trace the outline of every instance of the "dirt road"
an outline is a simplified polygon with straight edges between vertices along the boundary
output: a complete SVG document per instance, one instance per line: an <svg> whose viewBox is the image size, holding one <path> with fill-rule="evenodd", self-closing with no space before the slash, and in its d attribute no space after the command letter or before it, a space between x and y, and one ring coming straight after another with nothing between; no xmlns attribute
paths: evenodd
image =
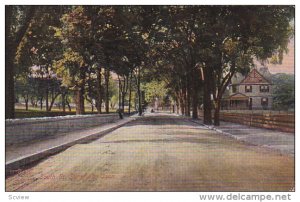
<svg viewBox="0 0 300 202"><path fill-rule="evenodd" d="M259 147L248 145L206 129L181 117L156 115L141 118L111 133L100 139L90 143L76 145L56 155L50 157L32 167L6 179L6 191L288 191L294 188L294 159L287 155L281 155L275 152Z"/></svg>

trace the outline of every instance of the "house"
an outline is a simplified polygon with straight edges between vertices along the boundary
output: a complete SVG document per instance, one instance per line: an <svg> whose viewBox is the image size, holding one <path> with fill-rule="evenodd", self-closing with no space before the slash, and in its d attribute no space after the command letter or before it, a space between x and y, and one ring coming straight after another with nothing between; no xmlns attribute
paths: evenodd
<svg viewBox="0 0 300 202"><path fill-rule="evenodd" d="M239 109L237 110L246 109L250 109L248 110L257 109L271 109L273 100L272 95L272 90L273 86L270 80L270 74L267 68L263 67L259 71L255 68L251 70L249 74L245 78L240 74L236 74L234 78L232 79L227 96L224 96L222 103L222 109Z"/></svg>

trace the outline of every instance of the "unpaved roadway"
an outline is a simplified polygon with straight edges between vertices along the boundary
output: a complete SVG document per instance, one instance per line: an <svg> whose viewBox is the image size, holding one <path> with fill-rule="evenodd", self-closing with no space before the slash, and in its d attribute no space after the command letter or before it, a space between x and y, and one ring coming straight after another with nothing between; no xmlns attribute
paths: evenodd
<svg viewBox="0 0 300 202"><path fill-rule="evenodd" d="M6 179L6 191L288 191L294 189L294 158L287 155L282 155L274 151L240 142L207 129L180 117L155 114L150 114L131 123L95 141L85 144L78 144L56 155L49 157L36 165Z"/></svg>

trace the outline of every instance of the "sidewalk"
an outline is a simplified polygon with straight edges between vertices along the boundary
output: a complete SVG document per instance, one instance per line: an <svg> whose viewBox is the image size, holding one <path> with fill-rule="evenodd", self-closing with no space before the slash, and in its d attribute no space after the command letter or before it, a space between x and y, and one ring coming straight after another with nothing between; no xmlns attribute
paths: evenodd
<svg viewBox="0 0 300 202"><path fill-rule="evenodd" d="M205 126L222 134L227 135L241 141L252 144L276 150L283 154L288 154L294 157L295 153L294 143L295 139L295 133L290 133L273 130L254 127L252 127L240 124L229 122L225 122L221 121L219 126L209 126L205 125ZM204 125L202 120L192 120L193 122Z"/></svg>
<svg viewBox="0 0 300 202"><path fill-rule="evenodd" d="M47 156L58 152L78 143L82 143L90 141L98 138L126 124L135 119L131 117L127 117L123 119L113 123L105 124L100 126L84 129L86 130L75 131L67 133L62 134L53 138L34 142L21 145L6 146L5 151L6 173L10 172L10 170L16 169L20 168L20 167L41 159Z"/></svg>

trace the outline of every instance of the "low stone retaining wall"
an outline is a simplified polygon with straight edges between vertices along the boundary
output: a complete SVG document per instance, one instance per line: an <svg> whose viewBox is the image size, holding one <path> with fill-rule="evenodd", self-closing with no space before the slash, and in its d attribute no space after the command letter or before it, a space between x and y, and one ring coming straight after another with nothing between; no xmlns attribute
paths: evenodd
<svg viewBox="0 0 300 202"><path fill-rule="evenodd" d="M118 114L100 114L98 115L78 115L70 116L48 117L39 118L17 119L5 120L5 139L6 145L20 143L34 140L38 140L47 139L63 133L84 129L89 127L98 126L102 124L109 123L119 120Z"/></svg>

